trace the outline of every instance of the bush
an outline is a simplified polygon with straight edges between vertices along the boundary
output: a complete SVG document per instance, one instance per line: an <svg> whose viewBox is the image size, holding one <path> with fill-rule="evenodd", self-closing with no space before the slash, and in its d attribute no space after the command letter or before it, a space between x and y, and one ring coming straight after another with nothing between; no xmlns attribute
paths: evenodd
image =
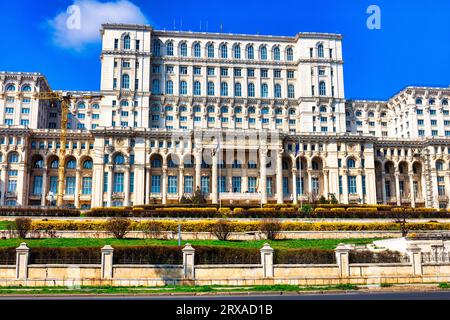
<svg viewBox="0 0 450 320"><path fill-rule="evenodd" d="M338 207L340 208L331 208L331 212L344 212L347 210L344 208Z"/></svg>
<svg viewBox="0 0 450 320"><path fill-rule="evenodd" d="M154 220L148 220L150 221L145 221L142 225L141 229L143 232L146 238L159 238L163 230L162 229L161 224Z"/></svg>
<svg viewBox="0 0 450 320"><path fill-rule="evenodd" d="M349 256L349 262L352 263L401 263L401 255L399 252L387 251L377 253L365 250L366 251L361 251L351 250Z"/></svg>
<svg viewBox="0 0 450 320"><path fill-rule="evenodd" d="M226 241L230 235L231 229L229 222L226 220L221 219L214 223L212 227L212 234L217 237L217 239L222 241Z"/></svg>
<svg viewBox="0 0 450 320"><path fill-rule="evenodd" d="M0 248L0 265L12 265L16 264L16 248L14 247L3 247L5 248Z"/></svg>
<svg viewBox="0 0 450 320"><path fill-rule="evenodd" d="M231 209L229 208L219 208L218 211L219 214L224 215L229 215L231 213Z"/></svg>
<svg viewBox="0 0 450 320"><path fill-rule="evenodd" d="M311 249L274 249L274 264L335 264L336 262L335 252L333 250Z"/></svg>
<svg viewBox="0 0 450 320"><path fill-rule="evenodd" d="M261 262L259 249L253 248L241 248L219 247L203 247L195 247L195 263L200 265L205 264L260 264Z"/></svg>
<svg viewBox="0 0 450 320"><path fill-rule="evenodd" d="M32 264L100 264L101 260L101 252L100 248L90 247L36 247L30 249L29 263Z"/></svg>
<svg viewBox="0 0 450 320"><path fill-rule="evenodd" d="M16 231L19 238L24 239L25 239L27 235L31 230L32 220L29 218L17 218L14 220L13 227L15 231Z"/></svg>
<svg viewBox="0 0 450 320"><path fill-rule="evenodd" d="M80 211L76 209L51 208L44 209L29 207L31 208L23 207L16 207L12 206L10 207L0 207L0 216L44 216L67 217L76 217L80 216Z"/></svg>
<svg viewBox="0 0 450 320"><path fill-rule="evenodd" d="M120 239L124 238L124 237L128 231L129 227L130 227L131 221L127 219L123 218L110 218L105 224L105 229L111 233L115 238Z"/></svg>
<svg viewBox="0 0 450 320"><path fill-rule="evenodd" d="M301 208L301 212L305 213L309 213L313 210L312 209L311 205L303 205Z"/></svg>
<svg viewBox="0 0 450 320"><path fill-rule="evenodd" d="M278 236L282 228L280 222L274 220L268 219L261 222L259 228L260 226L260 231L264 234L268 240L275 240Z"/></svg>
<svg viewBox="0 0 450 320"><path fill-rule="evenodd" d="M182 264L182 252L180 247L174 246L135 246L131 247L114 247L113 262L115 264L174 264L178 265Z"/></svg>

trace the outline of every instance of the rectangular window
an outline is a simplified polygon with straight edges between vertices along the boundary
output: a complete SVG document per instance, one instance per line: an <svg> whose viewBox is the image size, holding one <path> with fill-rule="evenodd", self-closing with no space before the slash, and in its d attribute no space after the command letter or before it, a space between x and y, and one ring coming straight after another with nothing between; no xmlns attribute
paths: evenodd
<svg viewBox="0 0 450 320"><path fill-rule="evenodd" d="M218 182L219 192L226 192L226 176L219 176L218 179L219 181Z"/></svg>
<svg viewBox="0 0 450 320"><path fill-rule="evenodd" d="M294 71L292 70L288 70L287 73L287 78L290 79L294 79Z"/></svg>
<svg viewBox="0 0 450 320"><path fill-rule="evenodd" d="M289 178L287 177L283 177L283 195L285 196L289 195Z"/></svg>
<svg viewBox="0 0 450 320"><path fill-rule="evenodd" d="M366 195L366 177L364 174L362 177L362 189L363 195Z"/></svg>
<svg viewBox="0 0 450 320"><path fill-rule="evenodd" d="M194 75L201 75L201 67L194 67Z"/></svg>
<svg viewBox="0 0 450 320"><path fill-rule="evenodd" d="M15 180L10 180L9 179L8 184L7 192L16 192L17 188L17 181Z"/></svg>
<svg viewBox="0 0 450 320"><path fill-rule="evenodd" d="M247 71L248 77L252 77L256 76L253 74L255 74L254 70L255 71L254 69L248 69Z"/></svg>
<svg viewBox="0 0 450 320"><path fill-rule="evenodd" d="M267 177L266 182L266 191L268 195L272 195L273 194L272 181L272 177Z"/></svg>
<svg viewBox="0 0 450 320"><path fill-rule="evenodd" d="M232 192L239 193L241 192L241 177L239 176L233 176L232 179Z"/></svg>
<svg viewBox="0 0 450 320"><path fill-rule="evenodd" d="M161 176L159 175L153 175L151 178L151 193L157 193L155 194L161 193Z"/></svg>
<svg viewBox="0 0 450 320"><path fill-rule="evenodd" d="M49 187L49 191L50 191L55 195L57 194L58 184L58 177L56 176L50 176Z"/></svg>
<svg viewBox="0 0 450 320"><path fill-rule="evenodd" d="M33 188L33 195L42 195L42 189L43 177L41 176L36 176L34 177Z"/></svg>
<svg viewBox="0 0 450 320"><path fill-rule="evenodd" d="M92 177L83 177L82 180L82 194L85 195L91 195L92 193Z"/></svg>
<svg viewBox="0 0 450 320"><path fill-rule="evenodd" d="M184 193L193 193L193 176L184 176Z"/></svg>
<svg viewBox="0 0 450 320"><path fill-rule="evenodd" d="M343 193L343 187L342 176L339 176L339 194L342 195Z"/></svg>
<svg viewBox="0 0 450 320"><path fill-rule="evenodd" d="M124 191L124 173L114 173L113 190L113 192L118 193L120 193Z"/></svg>
<svg viewBox="0 0 450 320"><path fill-rule="evenodd" d="M255 193L256 191L256 186L257 178L255 177L248 177L248 192L251 193Z"/></svg>
<svg viewBox="0 0 450 320"><path fill-rule="evenodd" d="M215 73L215 69L211 67L208 67L207 70L207 75L210 76L214 76Z"/></svg>
<svg viewBox="0 0 450 320"><path fill-rule="evenodd" d="M268 69L261 69L261 77L263 78L267 78L268 76Z"/></svg>
<svg viewBox="0 0 450 320"><path fill-rule="evenodd" d="M201 192L205 194L208 194L209 192L209 187L210 177L208 176L201 176Z"/></svg>
<svg viewBox="0 0 450 320"><path fill-rule="evenodd" d="M74 195L75 193L75 177L73 176L67 176L66 179L66 183L65 194L68 195Z"/></svg>
<svg viewBox="0 0 450 320"><path fill-rule="evenodd" d="M178 185L178 181L177 176L168 176L168 193L171 194L176 194L177 192Z"/></svg>
<svg viewBox="0 0 450 320"><path fill-rule="evenodd" d="M220 71L221 76L228 76L228 68L221 68Z"/></svg>
<svg viewBox="0 0 450 320"><path fill-rule="evenodd" d="M356 180L356 176L348 176L348 193L351 194L357 194Z"/></svg>
<svg viewBox="0 0 450 320"><path fill-rule="evenodd" d="M131 193L134 192L134 172L132 172L130 173L129 182L129 190Z"/></svg>

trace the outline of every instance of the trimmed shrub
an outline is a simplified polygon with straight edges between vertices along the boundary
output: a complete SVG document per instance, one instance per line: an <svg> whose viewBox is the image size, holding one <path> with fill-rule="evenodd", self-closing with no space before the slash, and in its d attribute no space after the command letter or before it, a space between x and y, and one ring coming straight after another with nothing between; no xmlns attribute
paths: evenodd
<svg viewBox="0 0 450 320"><path fill-rule="evenodd" d="M150 220L143 223L141 225L141 229L145 235L146 238L159 238L163 230L161 224L154 220Z"/></svg>
<svg viewBox="0 0 450 320"><path fill-rule="evenodd" d="M80 211L76 209L51 208L44 209L29 207L31 208L23 207L18 207L12 206L10 207L0 207L0 216L45 216L68 217L76 217L80 216Z"/></svg>
<svg viewBox="0 0 450 320"><path fill-rule="evenodd" d="M219 247L195 247L195 264L203 265L206 264L260 264L261 262L259 249L253 248L241 248Z"/></svg>
<svg viewBox="0 0 450 320"><path fill-rule="evenodd" d="M335 253L333 250L311 249L274 249L274 264L336 264L336 259Z"/></svg>
<svg viewBox="0 0 450 320"><path fill-rule="evenodd" d="M231 213L231 209L229 208L219 208L217 212L222 215L229 215Z"/></svg>
<svg viewBox="0 0 450 320"><path fill-rule="evenodd" d="M344 208L341 207L337 208L331 208L331 212L344 212L347 210Z"/></svg>
<svg viewBox="0 0 450 320"><path fill-rule="evenodd" d="M275 240L278 236L282 228L281 223L277 221L268 219L261 222L259 226L259 230L265 235L268 240Z"/></svg>
<svg viewBox="0 0 450 320"><path fill-rule="evenodd" d="M32 264L100 264L101 260L101 252L100 248L90 247L36 247L30 249L29 263Z"/></svg>
<svg viewBox="0 0 450 320"><path fill-rule="evenodd" d="M400 263L402 257L400 253L391 251L385 251L377 253L366 250L365 251L361 251L351 250L349 256L349 262L352 263Z"/></svg>
<svg viewBox="0 0 450 320"><path fill-rule="evenodd" d="M16 248L14 247L2 247L4 248L0 248L0 265L15 265L16 263Z"/></svg>
<svg viewBox="0 0 450 320"><path fill-rule="evenodd" d="M131 222L130 220L123 218L110 218L105 224L105 229L111 233L115 238L120 239L124 238L129 229Z"/></svg>
<svg viewBox="0 0 450 320"><path fill-rule="evenodd" d="M131 247L114 247L113 262L115 264L174 264L178 265L182 264L182 252L180 247L174 246L135 246Z"/></svg>
<svg viewBox="0 0 450 320"><path fill-rule="evenodd" d="M17 234L18 237L22 239L25 239L27 235L31 230L32 220L29 218L16 218L14 221L13 225L12 223L13 228Z"/></svg>

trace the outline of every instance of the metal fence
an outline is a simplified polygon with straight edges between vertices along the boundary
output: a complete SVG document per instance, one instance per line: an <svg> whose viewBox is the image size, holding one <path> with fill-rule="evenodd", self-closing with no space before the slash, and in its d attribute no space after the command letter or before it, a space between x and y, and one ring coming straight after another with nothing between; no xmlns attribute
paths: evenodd
<svg viewBox="0 0 450 320"><path fill-rule="evenodd" d="M450 254L447 252L437 252L439 253L433 252L422 252L421 256L422 262L423 263L450 263Z"/></svg>

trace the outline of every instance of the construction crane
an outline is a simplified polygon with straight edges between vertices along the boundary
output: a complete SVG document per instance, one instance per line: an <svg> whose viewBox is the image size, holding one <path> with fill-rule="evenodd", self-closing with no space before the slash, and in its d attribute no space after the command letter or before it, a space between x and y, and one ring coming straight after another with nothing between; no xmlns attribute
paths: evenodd
<svg viewBox="0 0 450 320"><path fill-rule="evenodd" d="M99 99L104 96L98 95L82 95L75 97L69 92L37 92L35 95L35 99L40 100L48 100L52 102L59 102L61 107L60 138L59 160L58 163L58 176L57 199L56 205L60 208L63 204L63 199L64 179L65 167L64 160L66 153L67 132L68 116L70 104L72 99L78 98L87 99Z"/></svg>

